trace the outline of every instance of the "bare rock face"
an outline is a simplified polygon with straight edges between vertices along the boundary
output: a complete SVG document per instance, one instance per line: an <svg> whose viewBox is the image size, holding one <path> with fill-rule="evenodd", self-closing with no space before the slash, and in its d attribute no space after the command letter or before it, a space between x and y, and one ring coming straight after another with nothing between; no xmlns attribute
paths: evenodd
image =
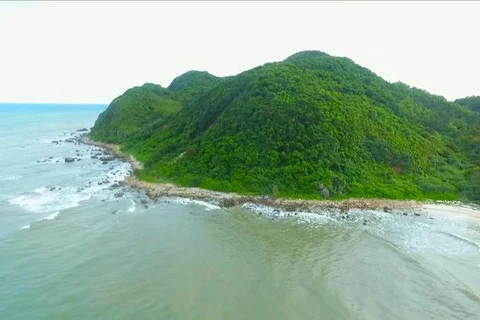
<svg viewBox="0 0 480 320"><path fill-rule="evenodd" d="M327 198L329 197L329 191L326 187L322 182L319 182L318 189L319 187L319 193L322 197Z"/></svg>

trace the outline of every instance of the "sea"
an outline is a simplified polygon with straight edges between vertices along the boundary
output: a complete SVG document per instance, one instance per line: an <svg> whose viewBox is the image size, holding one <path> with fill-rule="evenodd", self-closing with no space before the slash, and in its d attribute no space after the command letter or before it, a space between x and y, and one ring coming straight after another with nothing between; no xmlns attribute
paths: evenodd
<svg viewBox="0 0 480 320"><path fill-rule="evenodd" d="M0 320L59 319L420 319L480 319L480 226L477 220L456 218L430 212L419 215L352 210L347 217L332 212L316 213L277 212L271 208L248 205L224 209L212 204L194 200L174 198L149 199L144 192L122 185L122 181L131 171L130 165L118 160L102 161L103 149L78 143L76 137L90 129L106 105L1 104L0 109Z"/></svg>

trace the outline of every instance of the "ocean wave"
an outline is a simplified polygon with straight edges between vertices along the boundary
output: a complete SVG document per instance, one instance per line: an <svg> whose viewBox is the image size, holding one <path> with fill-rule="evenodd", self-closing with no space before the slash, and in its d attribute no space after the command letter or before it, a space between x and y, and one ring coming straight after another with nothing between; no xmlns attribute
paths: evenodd
<svg viewBox="0 0 480 320"><path fill-rule="evenodd" d="M0 180L1 182L10 181L14 181L19 180L23 177L19 175L6 175L4 176L0 176Z"/></svg>
<svg viewBox="0 0 480 320"><path fill-rule="evenodd" d="M35 189L32 193L11 198L7 201L12 205L16 205L29 212L36 213L46 213L50 214L48 217L61 210L78 206L80 201L88 199L91 195L87 193L78 193L72 188L55 189L54 191L50 191L47 187L41 187Z"/></svg>
<svg viewBox="0 0 480 320"><path fill-rule="evenodd" d="M466 244L468 244L480 249L480 244L475 241L470 239L451 232L440 231L440 233L441 233L449 237L457 240Z"/></svg>
<svg viewBox="0 0 480 320"><path fill-rule="evenodd" d="M132 213L136 210L136 206L135 201L130 199L131 205L129 209L127 211L131 213Z"/></svg>
<svg viewBox="0 0 480 320"><path fill-rule="evenodd" d="M191 199L185 198L176 198L172 200L174 201L174 202L182 204L196 204L205 207L207 211L219 209L221 208L217 205L212 204L204 201Z"/></svg>
<svg viewBox="0 0 480 320"><path fill-rule="evenodd" d="M246 203L242 205L243 208L260 215L263 215L278 218L290 218L295 219L298 223L317 224L323 224L335 221L338 221L338 214L333 215L326 211L322 213L311 212L289 211L280 210L270 206L258 205L250 203Z"/></svg>

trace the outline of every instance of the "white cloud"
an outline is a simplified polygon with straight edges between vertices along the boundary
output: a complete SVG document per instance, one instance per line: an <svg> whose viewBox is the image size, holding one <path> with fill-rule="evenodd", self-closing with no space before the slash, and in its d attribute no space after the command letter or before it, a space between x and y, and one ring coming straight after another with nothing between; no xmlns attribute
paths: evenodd
<svg viewBox="0 0 480 320"><path fill-rule="evenodd" d="M477 17L480 7L478 2L213 2L93 2L41 2L30 5L17 5L13 2L0 4L0 101L57 102L108 102L131 86L152 82L167 86L173 78L190 69L205 70L220 76L231 75L267 62L281 60L298 51L309 49L321 50L333 55L346 56L390 81L401 81L453 99L467 95L480 94L480 83L476 79L480 72Z"/></svg>

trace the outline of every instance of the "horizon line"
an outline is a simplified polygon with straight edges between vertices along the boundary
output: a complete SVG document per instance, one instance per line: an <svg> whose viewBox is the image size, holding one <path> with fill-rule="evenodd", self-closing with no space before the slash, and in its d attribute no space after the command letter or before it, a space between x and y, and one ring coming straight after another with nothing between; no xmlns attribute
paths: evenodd
<svg viewBox="0 0 480 320"><path fill-rule="evenodd" d="M93 103L73 102L4 102L0 101L0 105L13 104L19 104L28 105L26 104L35 105L109 105L109 103Z"/></svg>

